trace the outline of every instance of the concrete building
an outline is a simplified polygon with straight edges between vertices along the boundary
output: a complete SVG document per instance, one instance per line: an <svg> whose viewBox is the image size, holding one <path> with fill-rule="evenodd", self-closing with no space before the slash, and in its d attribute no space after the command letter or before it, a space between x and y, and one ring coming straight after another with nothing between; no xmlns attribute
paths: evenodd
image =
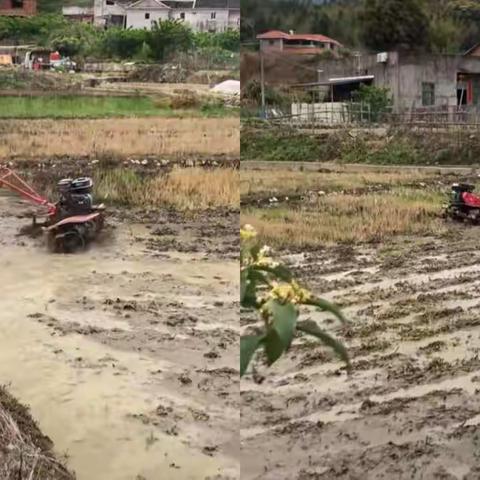
<svg viewBox="0 0 480 480"><path fill-rule="evenodd" d="M180 20L191 26L194 31L222 32L228 29L240 29L240 0L139 0L135 1L127 0L94 0L94 23L99 26L120 26L128 28L150 29L153 23L162 20Z"/></svg>
<svg viewBox="0 0 480 480"><path fill-rule="evenodd" d="M329 51L335 52L342 46L339 42L326 36L319 34L303 34L287 33L280 31L272 30L256 36L259 41L261 51L265 53L281 53L303 55L314 55Z"/></svg>
<svg viewBox="0 0 480 480"><path fill-rule="evenodd" d="M90 7L83 7L72 6L68 7L62 7L62 13L65 18L69 20L74 21L88 23L93 23L94 19L94 9Z"/></svg>
<svg viewBox="0 0 480 480"><path fill-rule="evenodd" d="M125 27L126 23L126 8L131 2L131 0L94 0L94 24L98 26L108 27L111 26Z"/></svg>
<svg viewBox="0 0 480 480"><path fill-rule="evenodd" d="M151 28L152 24L161 20L180 20L191 26L194 31L199 31L222 32L229 29L239 29L240 25L240 0L140 0L126 7L126 28Z"/></svg>
<svg viewBox="0 0 480 480"><path fill-rule="evenodd" d="M37 12L37 0L0 0L0 16L34 16Z"/></svg>
<svg viewBox="0 0 480 480"><path fill-rule="evenodd" d="M442 108L447 109L462 106L480 107L480 57L473 55L441 55L393 52L385 52L374 55L360 55L345 59L323 60L318 63L318 82L303 87L324 91L324 101L340 102L351 99L352 92L358 89L360 84L368 84L387 88L392 96L395 112L414 109Z"/></svg>

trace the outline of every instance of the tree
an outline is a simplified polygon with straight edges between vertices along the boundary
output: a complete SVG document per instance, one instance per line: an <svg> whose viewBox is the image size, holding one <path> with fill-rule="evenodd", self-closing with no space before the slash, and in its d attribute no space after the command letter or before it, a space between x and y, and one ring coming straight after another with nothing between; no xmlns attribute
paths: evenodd
<svg viewBox="0 0 480 480"><path fill-rule="evenodd" d="M365 45L375 51L401 48L414 49L423 49L429 46L429 19L425 11L423 2L418 0L366 0L363 15L363 40Z"/></svg>
<svg viewBox="0 0 480 480"><path fill-rule="evenodd" d="M154 23L152 28L147 38L147 42L153 54L155 60L163 61L171 54L175 52L184 52L190 49L193 44L193 34L190 28L186 26L181 20L168 20L160 21Z"/></svg>

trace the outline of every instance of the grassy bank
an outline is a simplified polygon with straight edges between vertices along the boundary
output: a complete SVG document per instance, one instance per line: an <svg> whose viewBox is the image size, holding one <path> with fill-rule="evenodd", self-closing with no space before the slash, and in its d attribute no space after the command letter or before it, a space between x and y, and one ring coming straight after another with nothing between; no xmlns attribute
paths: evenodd
<svg viewBox="0 0 480 480"><path fill-rule="evenodd" d="M89 120L0 120L0 160L7 160L13 158L28 159L51 158L57 156L111 156L120 159L141 155L160 156L207 155L239 155L239 120L235 118L218 119L214 118L129 118L112 121L107 119Z"/></svg>
<svg viewBox="0 0 480 480"><path fill-rule="evenodd" d="M446 227L440 215L450 179L440 179L415 172L395 173L326 173L278 171L266 172L247 171L241 171L241 191L244 204L241 215L241 222L250 224L255 227L266 244L282 248L317 248L328 244L373 242L384 241L395 236L438 234L445 231Z"/></svg>
<svg viewBox="0 0 480 480"><path fill-rule="evenodd" d="M406 186L429 179L422 172L378 172L352 173L322 172L306 172L285 170L265 171L260 171L244 169L241 173L241 191L242 199L267 198L273 196L292 196L303 195L311 191L328 193L332 192L349 191L380 188L384 189L396 186Z"/></svg>
<svg viewBox="0 0 480 480"><path fill-rule="evenodd" d="M0 96L0 118L7 119L57 119L131 117L216 117L234 116L235 112L220 105L206 104L200 105L196 108L174 108L166 102L156 100L152 98L143 96L127 97L105 97L62 95L52 95L50 96Z"/></svg>
<svg viewBox="0 0 480 480"><path fill-rule="evenodd" d="M320 133L302 133L293 129L275 127L271 128L246 126L242 130L241 147L243 160L286 161L307 161L396 165L468 165L480 163L480 136L475 132L460 130L455 132L439 131L408 131L392 130L379 137L366 130L351 131L347 129L325 130Z"/></svg>

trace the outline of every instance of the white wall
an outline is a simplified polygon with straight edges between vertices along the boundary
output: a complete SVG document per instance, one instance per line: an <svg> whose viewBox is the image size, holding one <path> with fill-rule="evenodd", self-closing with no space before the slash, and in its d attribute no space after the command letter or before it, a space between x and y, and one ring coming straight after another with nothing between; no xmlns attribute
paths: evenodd
<svg viewBox="0 0 480 480"><path fill-rule="evenodd" d="M317 123L322 123L328 125L345 123L349 119L348 108L348 103L340 102L336 102L334 103L292 103L291 106L292 121L299 123L308 123L312 122Z"/></svg>
<svg viewBox="0 0 480 480"><path fill-rule="evenodd" d="M127 13L126 24L126 28L151 29L152 21L167 20L169 17L169 12L168 8L163 10L128 10ZM150 18L146 19L144 15L148 13L150 14Z"/></svg>
<svg viewBox="0 0 480 480"><path fill-rule="evenodd" d="M181 19L181 13L185 13L185 22L195 31L208 31L211 29L218 32L222 32L230 28L240 28L236 20L241 17L239 12L231 12L227 9L185 9L145 10L129 9L127 13L126 28L145 28L150 29L152 21L171 19ZM145 13L150 13L150 19L145 19ZM215 18L211 19L213 11L215 14Z"/></svg>
<svg viewBox="0 0 480 480"><path fill-rule="evenodd" d="M235 29L239 29L240 27L240 18L241 20L240 10L231 10L229 13L229 28Z"/></svg>
<svg viewBox="0 0 480 480"><path fill-rule="evenodd" d="M107 5L106 0L94 0L94 23L98 25L104 25L105 21L105 17L111 15L125 15L126 12L123 6L115 4L113 5Z"/></svg>
<svg viewBox="0 0 480 480"><path fill-rule="evenodd" d="M186 16L186 20L191 26L194 31L208 31L211 29L218 32L222 32L228 28L229 13L227 9L198 9L194 10L190 10ZM215 13L215 18L211 19L212 13Z"/></svg>
<svg viewBox="0 0 480 480"><path fill-rule="evenodd" d="M283 40L281 39L261 39L260 42L260 46L261 50L265 52L272 51L283 51Z"/></svg>

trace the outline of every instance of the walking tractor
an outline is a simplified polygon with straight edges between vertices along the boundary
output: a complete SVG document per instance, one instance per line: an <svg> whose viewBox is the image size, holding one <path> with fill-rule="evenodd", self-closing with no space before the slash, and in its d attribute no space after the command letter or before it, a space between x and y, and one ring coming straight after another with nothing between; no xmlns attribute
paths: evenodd
<svg viewBox="0 0 480 480"><path fill-rule="evenodd" d="M62 179L57 185L59 196L59 202L53 203L39 194L13 171L7 168L0 167L0 188L5 188L17 194L34 205L38 206L40 210L39 215L46 218L42 224L37 223L37 215L33 218L34 227L42 228L46 234L48 245L50 250L57 253L72 253L84 249L86 245L95 239L103 227L105 205L93 205L92 193L93 183L91 179L87 177L72 179Z"/></svg>
<svg viewBox="0 0 480 480"><path fill-rule="evenodd" d="M470 184L460 183L454 183L451 188L450 202L445 207L444 216L456 220L469 222L476 225L480 223L480 196L473 194L474 186Z"/></svg>

